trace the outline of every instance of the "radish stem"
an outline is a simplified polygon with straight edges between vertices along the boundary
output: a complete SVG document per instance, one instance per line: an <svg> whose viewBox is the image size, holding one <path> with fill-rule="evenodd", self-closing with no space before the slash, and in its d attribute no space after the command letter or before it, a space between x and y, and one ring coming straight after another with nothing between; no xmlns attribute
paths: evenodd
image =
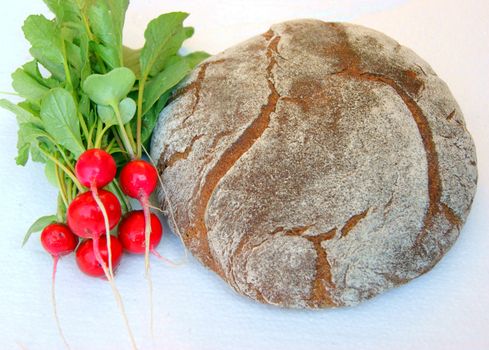
<svg viewBox="0 0 489 350"><path fill-rule="evenodd" d="M39 149L43 155L44 155L59 166L70 178L75 184L81 192L83 191L83 187L82 186L72 171L71 171L56 158L52 156L49 152L45 150L41 147L39 147Z"/></svg>
<svg viewBox="0 0 489 350"><path fill-rule="evenodd" d="M112 125L108 124L104 127L103 128L103 124L101 120L98 121L97 132L95 138L94 148L101 148L102 140L103 136Z"/></svg>
<svg viewBox="0 0 489 350"><path fill-rule="evenodd" d="M137 103L137 109L136 132L136 147L138 158L141 158L142 154L141 150L144 146L143 147L141 138L142 124L142 113L143 103L145 84L147 77L148 76L145 76L140 79L139 83L139 87Z"/></svg>
<svg viewBox="0 0 489 350"><path fill-rule="evenodd" d="M61 47L63 55L63 66L65 75L65 79L67 86L71 91L73 90L73 86L71 76L67 59L67 55L65 43L64 39L61 39Z"/></svg>
<svg viewBox="0 0 489 350"><path fill-rule="evenodd" d="M115 129L112 129L112 131L114 138L116 141L120 149L123 156L128 160L130 160L130 157L128 157L128 154L124 147L124 146L120 137L118 133Z"/></svg>
<svg viewBox="0 0 489 350"><path fill-rule="evenodd" d="M59 166L55 163L55 174L56 182L60 191L59 193L61 198L62 199L65 206L66 207L68 207L68 201L66 193L66 188L64 182L64 180L62 181L61 182L59 170Z"/></svg>
<svg viewBox="0 0 489 350"><path fill-rule="evenodd" d="M68 168L72 171L74 171L73 165L72 165L67 156L65 151L64 150L60 145L56 144L57 151L58 150L61 154L63 159L67 165Z"/></svg>
<svg viewBox="0 0 489 350"><path fill-rule="evenodd" d="M101 266L108 281L111 286L116 302L121 313L129 336L131 344L133 349L137 350L137 346L131 329L129 323L121 296L117 288L114 280L112 276L110 275L106 265L101 256L99 246L99 237L95 236L93 239L93 244L94 254L97 261Z"/></svg>
<svg viewBox="0 0 489 350"><path fill-rule="evenodd" d="M56 215L58 223L59 222L63 222L65 221L64 214L65 210L66 212L67 205L64 203L60 193L58 194L57 205L57 210Z"/></svg>
<svg viewBox="0 0 489 350"><path fill-rule="evenodd" d="M133 149L135 149L136 145L134 141L133 133L132 132L132 128L130 124L125 124L125 129L127 133L127 134L132 146L133 146Z"/></svg>
<svg viewBox="0 0 489 350"><path fill-rule="evenodd" d="M60 322L57 311L56 299L55 288L55 278L57 269L57 265L59 260L59 256L57 256L53 255L53 261L52 282L51 295L53 311L54 316L57 328L60 336L64 344L67 349L71 349L66 339L62 330Z"/></svg>
<svg viewBox="0 0 489 350"><path fill-rule="evenodd" d="M115 138L114 140L113 138L108 145L106 147L106 151L111 154L116 152L111 152L116 142Z"/></svg>
<svg viewBox="0 0 489 350"><path fill-rule="evenodd" d="M132 210L132 207L126 196L123 193L120 187L119 183L117 179L114 179L108 186L108 187L118 198L121 204L124 208L123 212L128 212Z"/></svg>
<svg viewBox="0 0 489 350"><path fill-rule="evenodd" d="M115 113L119 128L119 133L121 137L124 147L130 156L131 160L135 158L134 150L131 142L130 141L122 120L119 107L117 103L112 104L111 106Z"/></svg>

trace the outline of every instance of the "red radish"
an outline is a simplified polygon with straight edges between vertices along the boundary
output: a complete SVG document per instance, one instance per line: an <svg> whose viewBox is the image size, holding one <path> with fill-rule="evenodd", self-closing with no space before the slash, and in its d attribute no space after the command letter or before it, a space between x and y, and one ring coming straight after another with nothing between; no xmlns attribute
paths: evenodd
<svg viewBox="0 0 489 350"><path fill-rule="evenodd" d="M44 228L41 234L40 240L45 250L52 255L53 259L52 284L51 292L53 311L58 331L66 347L69 349L69 345L63 333L57 313L55 290L55 278L57 269L57 265L60 257L68 254L74 251L78 243L78 237L74 235L67 225L59 223L52 223Z"/></svg>
<svg viewBox="0 0 489 350"><path fill-rule="evenodd" d="M106 238L108 239L110 235L110 220L108 217L104 203L98 194L98 189L110 183L115 177L117 169L115 161L111 155L102 149L90 149L81 154L75 165L75 173L78 180L84 185L90 188L94 200L100 209L103 217L103 223L106 234ZM108 240L109 250L109 272L113 277L112 259L110 259L110 240Z"/></svg>
<svg viewBox="0 0 489 350"><path fill-rule="evenodd" d="M120 182L122 191L130 197L138 199L142 207L144 216L144 243L145 267L146 277L148 281L150 310L150 327L151 333L153 336L154 323L152 293L152 284L150 272L150 263L149 259L150 245L150 238L152 229L151 218L151 213L149 209L149 197L156 187L158 180L158 173L155 167L149 163L140 159L129 161L122 169L120 175Z"/></svg>
<svg viewBox="0 0 489 350"><path fill-rule="evenodd" d="M156 187L158 180L158 176L156 168L149 163L143 160L133 160L126 164L121 171L120 176L120 180L122 191L129 196L136 199L141 199L141 196L149 197Z"/></svg>
<svg viewBox="0 0 489 350"><path fill-rule="evenodd" d="M142 207L145 221L145 268L148 279L149 279L149 270L150 266L149 261L151 223L149 205L149 197L156 187L158 180L158 174L156 168L148 162L140 159L136 160L132 160L123 167L120 174L120 182L122 191L130 197L138 199Z"/></svg>
<svg viewBox="0 0 489 350"><path fill-rule="evenodd" d="M125 215L118 226L118 236L124 249L128 252L134 254L145 254L145 225L144 212L140 210L138 211L133 211ZM150 251L154 256L172 266L175 267L182 265L182 262L175 262L159 254L155 248L160 243L163 233L163 228L157 215L151 213Z"/></svg>
<svg viewBox="0 0 489 350"><path fill-rule="evenodd" d="M117 168L116 169L116 164L112 156L104 150L98 149L90 149L81 154L75 165L75 173L77 178L84 186L89 187L94 186L98 188L104 187L112 181L115 177Z"/></svg>
<svg viewBox="0 0 489 350"><path fill-rule="evenodd" d="M101 209L94 198L91 192L85 192L78 195L70 204L67 211L67 221L70 228L77 236L84 238L93 238L98 237L106 231L103 214ZM110 229L115 228L121 217L121 206L116 196L110 192L105 190L99 190L99 197L106 211Z"/></svg>
<svg viewBox="0 0 489 350"><path fill-rule="evenodd" d="M41 234L41 242L45 250L52 255L54 259L58 258L64 255L66 255L74 251L78 243L78 237L74 235L67 225L59 223L52 223L44 228Z"/></svg>
<svg viewBox="0 0 489 350"><path fill-rule="evenodd" d="M119 238L124 249L129 252L135 254L144 254L145 250L145 222L144 213L141 209L137 211L133 211L127 214L121 221L118 227ZM150 247L150 251L154 252L155 247L160 243L162 237L163 229L159 219L155 214L151 213L151 224Z"/></svg>
<svg viewBox="0 0 489 350"><path fill-rule="evenodd" d="M156 168L148 162L138 159L140 160L132 160L123 167L120 174L120 182L122 191L130 197L138 199L142 207L145 221L145 265L146 273L149 274L149 257L150 245L151 223L149 205L149 197L156 187L158 180L158 174Z"/></svg>
<svg viewBox="0 0 489 350"><path fill-rule="evenodd" d="M81 271L90 276L95 277L101 277L105 276L104 270L95 257L93 246L94 242L91 238L82 242L76 251L76 262ZM110 237L111 243L111 251L112 265L116 268L120 263L122 256L122 247L121 243L117 237L112 236ZM107 266L108 260L108 253L107 240L105 236L102 236L98 241L99 249L102 260Z"/></svg>

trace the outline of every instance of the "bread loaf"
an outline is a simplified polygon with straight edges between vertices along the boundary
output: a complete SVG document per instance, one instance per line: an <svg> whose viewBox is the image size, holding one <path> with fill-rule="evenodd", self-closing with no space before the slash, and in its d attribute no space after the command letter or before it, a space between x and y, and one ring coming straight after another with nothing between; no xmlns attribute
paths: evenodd
<svg viewBox="0 0 489 350"><path fill-rule="evenodd" d="M314 308L354 305L395 286L401 285L431 269L454 243L467 216L475 193L477 177L475 149L458 106L444 82L438 78L430 66L413 52L383 34L357 25L309 20L296 20L275 25L268 31L206 60L182 83L161 115L152 140L152 155L156 161L166 190L158 193L162 208L173 208L174 220L169 223L181 232L186 245L203 264L214 271L239 293L261 302L287 307Z"/></svg>

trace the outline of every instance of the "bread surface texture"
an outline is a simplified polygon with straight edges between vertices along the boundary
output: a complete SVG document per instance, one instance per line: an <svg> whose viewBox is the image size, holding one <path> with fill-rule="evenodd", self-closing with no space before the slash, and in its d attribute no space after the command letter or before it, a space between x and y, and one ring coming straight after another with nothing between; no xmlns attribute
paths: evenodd
<svg viewBox="0 0 489 350"><path fill-rule="evenodd" d="M170 215L170 226L181 233L186 246L206 266L214 271L239 293L261 302L285 307L304 308L323 308L355 305L393 287L403 284L431 269L454 243L467 217L475 193L477 178L475 149L459 107L447 87L427 63L410 50L383 34L361 26L343 23L328 23L316 20L295 20L274 25L267 31L204 61L178 88L161 115L153 136L151 155L157 162L165 189L158 194L161 205Z"/></svg>

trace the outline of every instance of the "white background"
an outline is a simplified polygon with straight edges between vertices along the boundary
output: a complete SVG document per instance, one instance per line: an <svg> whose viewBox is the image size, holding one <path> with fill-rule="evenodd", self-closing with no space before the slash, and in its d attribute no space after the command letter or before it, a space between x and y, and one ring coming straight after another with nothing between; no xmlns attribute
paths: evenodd
<svg viewBox="0 0 489 350"><path fill-rule="evenodd" d="M140 46L146 22L158 14L172 10L183 10L192 13L187 23L196 27L196 34L185 46L215 53L248 37L265 31L272 23L291 18L312 17L327 20L346 20L369 26L382 31L419 53L450 86L462 109L477 146L479 170L479 186L471 213L458 241L442 261L428 274L357 307L348 309L312 311L284 310L259 304L237 295L215 275L201 266L192 258L186 266L178 269L169 268L155 261L153 265L157 338L151 343L148 330L147 288L143 274L143 260L139 257L127 257L118 270L117 282L124 298L129 317L141 349L223 350L276 349L435 349L489 349L489 229L487 220L489 199L489 2L485 0L322 0L185 1L169 0L133 0L129 9L125 32L126 44ZM0 196L0 349L62 349L51 312L50 293L51 258L41 250L37 235L21 250L20 245L24 232L37 217L53 213L55 209L55 190L47 184L41 166L29 163L25 168L15 166L16 123L13 116L2 110L0 114ZM76 267L72 256L60 262L58 280L58 305L60 317L67 337L74 349L126 349L130 346L107 282L84 277ZM34 13L47 13L40 0L1 1L0 42L3 50L0 59L0 91L11 91L9 73L29 59L28 48L20 29L25 16ZM159 251L175 258L182 251L176 239L167 233Z"/></svg>

